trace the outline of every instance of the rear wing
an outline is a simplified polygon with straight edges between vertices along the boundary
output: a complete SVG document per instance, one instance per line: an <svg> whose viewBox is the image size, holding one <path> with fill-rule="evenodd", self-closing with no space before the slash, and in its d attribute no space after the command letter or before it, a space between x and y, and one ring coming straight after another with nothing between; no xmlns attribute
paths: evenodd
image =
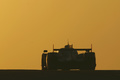
<svg viewBox="0 0 120 80"><path fill-rule="evenodd" d="M91 49L91 51L92 53L92 48L90 49L62 49L63 50L72 50L83 51L90 52ZM62 50L60 49L53 49L53 51L57 51Z"/></svg>
<svg viewBox="0 0 120 80"><path fill-rule="evenodd" d="M92 45L91 43L91 48L83 49L75 49L71 48L67 49L61 49L64 50L72 50L83 51L90 52L91 51L92 53ZM62 50L60 49L54 49L54 44L53 46L53 52L56 51Z"/></svg>

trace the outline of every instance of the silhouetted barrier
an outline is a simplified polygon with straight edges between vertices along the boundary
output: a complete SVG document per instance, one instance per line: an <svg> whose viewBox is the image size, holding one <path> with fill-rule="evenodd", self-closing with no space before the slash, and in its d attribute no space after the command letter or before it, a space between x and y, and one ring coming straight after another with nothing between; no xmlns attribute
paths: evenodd
<svg viewBox="0 0 120 80"><path fill-rule="evenodd" d="M101 71L100 70L94 71L49 71L45 70L47 71L35 70L1 70L0 73L0 80L76 80L74 79L81 80L120 80L120 71L105 71L107 70Z"/></svg>

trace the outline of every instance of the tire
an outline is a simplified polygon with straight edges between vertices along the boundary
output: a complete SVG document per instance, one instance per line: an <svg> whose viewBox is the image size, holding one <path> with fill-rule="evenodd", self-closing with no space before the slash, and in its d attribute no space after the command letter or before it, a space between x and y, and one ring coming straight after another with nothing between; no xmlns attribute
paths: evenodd
<svg viewBox="0 0 120 80"><path fill-rule="evenodd" d="M88 52L90 53L86 53L85 56L86 60L85 61L86 70L95 70L96 65L96 61L95 54L94 52Z"/></svg>
<svg viewBox="0 0 120 80"><path fill-rule="evenodd" d="M95 70L95 65L84 65L84 66L79 69L81 70Z"/></svg>
<svg viewBox="0 0 120 80"><path fill-rule="evenodd" d="M42 70L46 70L47 69L46 66L46 54L42 54Z"/></svg>
<svg viewBox="0 0 120 80"><path fill-rule="evenodd" d="M47 64L48 70L57 70L56 63L57 65L57 59L56 55L58 54L55 53L49 53L47 57Z"/></svg>

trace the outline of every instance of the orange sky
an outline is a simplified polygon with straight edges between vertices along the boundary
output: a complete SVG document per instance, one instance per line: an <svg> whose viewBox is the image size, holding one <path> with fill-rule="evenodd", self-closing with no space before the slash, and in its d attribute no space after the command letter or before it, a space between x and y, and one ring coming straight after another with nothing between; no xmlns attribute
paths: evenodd
<svg viewBox="0 0 120 80"><path fill-rule="evenodd" d="M41 69L41 55L44 49L47 49L48 51L52 51L52 45L54 44L56 48L60 48L67 44L67 42L68 38L71 45L72 43L74 48L89 48L92 42L93 46L93 50L96 54L97 64L96 70L120 70L120 53L119 49L120 45L120 35L119 37L120 31L120 0L0 0L0 69Z"/></svg>

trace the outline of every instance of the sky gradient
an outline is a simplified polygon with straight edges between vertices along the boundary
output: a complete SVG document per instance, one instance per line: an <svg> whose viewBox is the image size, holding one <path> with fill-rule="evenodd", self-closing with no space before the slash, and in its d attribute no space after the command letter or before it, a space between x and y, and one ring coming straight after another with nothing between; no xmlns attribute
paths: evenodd
<svg viewBox="0 0 120 80"><path fill-rule="evenodd" d="M48 51L52 51L52 46L54 43L55 48L61 48L65 46L67 43L68 38L71 45L72 43L74 48L90 48L92 43L93 45L93 50L96 54L96 64L97 62L96 70L120 70L120 50L119 52L120 46L120 0L67 0L0 0L0 69L41 69L41 55L44 49L47 49Z"/></svg>

